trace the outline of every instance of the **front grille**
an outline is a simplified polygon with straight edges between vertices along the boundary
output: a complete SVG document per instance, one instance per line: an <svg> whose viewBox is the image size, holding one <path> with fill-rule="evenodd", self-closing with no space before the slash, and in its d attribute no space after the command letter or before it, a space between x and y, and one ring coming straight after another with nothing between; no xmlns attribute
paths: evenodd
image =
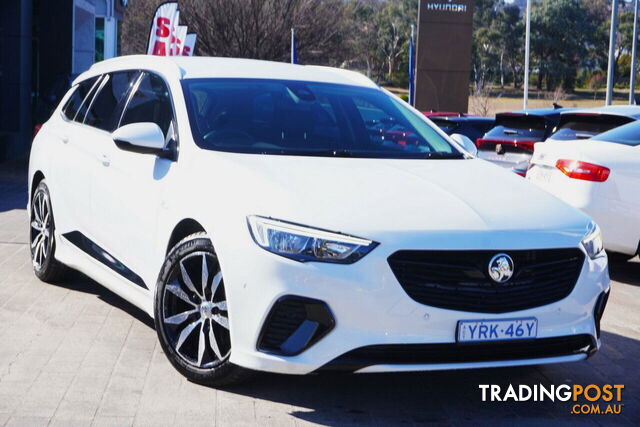
<svg viewBox="0 0 640 427"><path fill-rule="evenodd" d="M584 253L576 248L562 249L496 251L423 251L407 250L394 253L388 260L390 267L404 290L413 300L426 305L447 309L472 312L491 313L503 313L541 306L561 300L569 295L577 282L584 260ZM508 254L514 261L514 272L512 278L503 284L496 283L489 277L488 268L491 258L501 252Z"/></svg>
<svg viewBox="0 0 640 427"><path fill-rule="evenodd" d="M377 345L358 348L340 356L321 368L320 371L354 371L368 366L379 365L404 365L427 364L468 363L503 361L557 357L581 353L591 354L596 347L591 335L579 335L506 342L463 344L452 343L440 344L405 344Z"/></svg>

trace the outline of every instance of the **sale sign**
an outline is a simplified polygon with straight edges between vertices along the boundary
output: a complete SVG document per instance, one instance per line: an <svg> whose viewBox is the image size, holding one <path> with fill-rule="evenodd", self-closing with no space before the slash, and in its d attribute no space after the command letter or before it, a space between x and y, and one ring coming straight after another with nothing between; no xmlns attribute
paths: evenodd
<svg viewBox="0 0 640 427"><path fill-rule="evenodd" d="M178 25L175 29L173 35L171 39L171 56L177 56L182 55L183 50L185 41L187 36L187 26L182 26Z"/></svg>
<svg viewBox="0 0 640 427"><path fill-rule="evenodd" d="M156 11L151 28L147 50L147 54L153 55L166 56L171 55L172 49L172 41L178 25L179 14L177 2L170 2L159 5Z"/></svg>
<svg viewBox="0 0 640 427"><path fill-rule="evenodd" d="M187 34L182 53L183 56L193 56L195 50L195 46L197 35L194 33L189 33L191 34Z"/></svg>

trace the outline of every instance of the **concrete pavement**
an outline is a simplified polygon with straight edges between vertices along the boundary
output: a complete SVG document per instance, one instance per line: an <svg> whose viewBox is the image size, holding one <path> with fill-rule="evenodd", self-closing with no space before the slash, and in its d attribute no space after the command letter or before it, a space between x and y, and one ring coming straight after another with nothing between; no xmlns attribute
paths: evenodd
<svg viewBox="0 0 640 427"><path fill-rule="evenodd" d="M613 291L603 322L604 349L586 362L537 367L426 373L355 375L330 375L299 377L264 374L249 383L221 391L189 383L170 366L158 344L152 322L144 313L84 276L77 273L67 284L49 285L38 281L33 274L27 245L26 186L19 180L0 177L0 425L299 425L311 423L328 425L369 424L389 425L438 424L536 424L540 423L637 424L640 420L640 371L637 358L640 353L640 262L612 267ZM570 402L529 402L492 403L482 402L478 384L499 384L505 387L509 384L625 384L622 415L572 415Z"/></svg>

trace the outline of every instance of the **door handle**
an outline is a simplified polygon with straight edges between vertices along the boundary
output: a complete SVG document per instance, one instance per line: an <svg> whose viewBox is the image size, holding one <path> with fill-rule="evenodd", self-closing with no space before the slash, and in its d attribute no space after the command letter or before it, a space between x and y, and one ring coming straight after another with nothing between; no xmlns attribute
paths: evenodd
<svg viewBox="0 0 640 427"><path fill-rule="evenodd" d="M101 158L101 161L102 165L106 167L110 166L110 158L105 154L103 154Z"/></svg>

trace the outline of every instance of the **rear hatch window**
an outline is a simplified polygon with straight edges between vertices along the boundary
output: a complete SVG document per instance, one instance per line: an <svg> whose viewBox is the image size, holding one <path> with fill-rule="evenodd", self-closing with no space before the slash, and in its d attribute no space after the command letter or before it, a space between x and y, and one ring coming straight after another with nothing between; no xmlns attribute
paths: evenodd
<svg viewBox="0 0 640 427"><path fill-rule="evenodd" d="M598 136L597 140L632 146L640 146L640 121L634 121L634 122L611 130Z"/></svg>
<svg viewBox="0 0 640 427"><path fill-rule="evenodd" d="M439 119L432 118L431 120L442 130L446 133L450 135L451 134L457 129L459 125L458 123L447 120Z"/></svg>
<svg viewBox="0 0 640 427"><path fill-rule="evenodd" d="M503 138L510 140L524 138L528 140L534 140L541 141L545 138L546 122L544 117L527 115L503 115L497 114L495 125L484 137L488 139L498 139Z"/></svg>
<svg viewBox="0 0 640 427"><path fill-rule="evenodd" d="M550 139L557 140L566 140L587 139L599 134L605 132L632 121L634 119L622 116L602 114L562 114L557 130L550 136Z"/></svg>

